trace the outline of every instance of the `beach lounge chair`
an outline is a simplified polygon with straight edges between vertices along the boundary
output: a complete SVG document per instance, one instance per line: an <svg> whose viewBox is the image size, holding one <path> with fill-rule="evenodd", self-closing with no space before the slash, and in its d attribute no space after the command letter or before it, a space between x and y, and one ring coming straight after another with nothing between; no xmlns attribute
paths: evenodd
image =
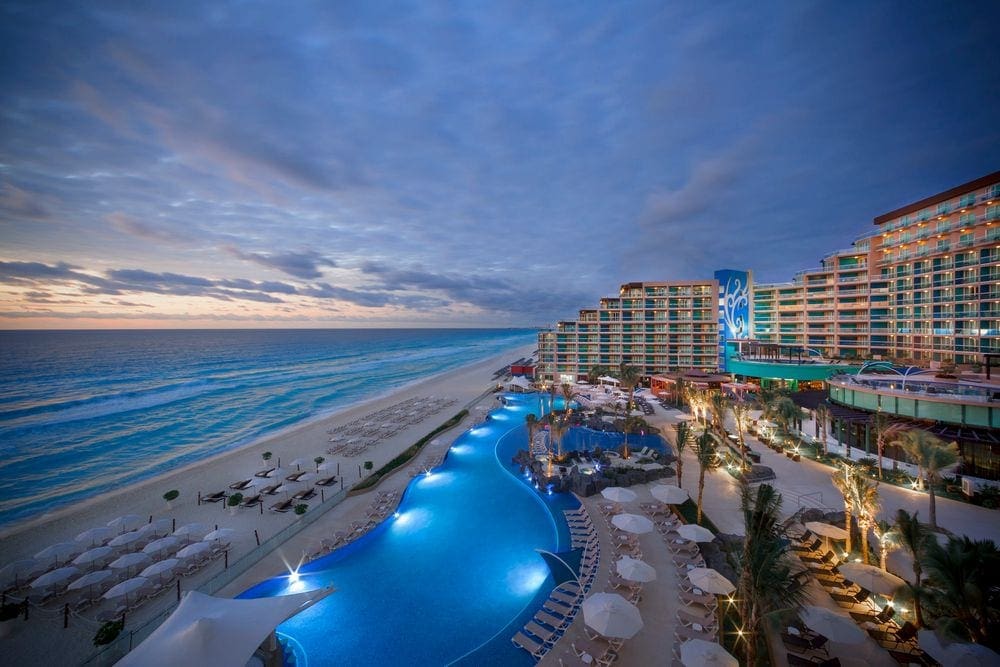
<svg viewBox="0 0 1000 667"><path fill-rule="evenodd" d="M789 632L781 632L782 640L786 647L800 652L813 651L821 651L827 654L827 648L828 638L820 634L815 633L810 635L798 634L792 634Z"/></svg>
<svg viewBox="0 0 1000 667"><path fill-rule="evenodd" d="M534 620L540 623L550 626L556 630L562 630L569 626L571 619L562 617L558 617L545 611L539 611L534 615Z"/></svg>
<svg viewBox="0 0 1000 667"><path fill-rule="evenodd" d="M571 594L558 590L553 590L550 594L550 599L553 599L568 605L575 606L581 597L577 594Z"/></svg>
<svg viewBox="0 0 1000 667"><path fill-rule="evenodd" d="M260 493L252 496L245 498L240 505L240 507L247 508L255 506L261 503L262 499Z"/></svg>
<svg viewBox="0 0 1000 667"><path fill-rule="evenodd" d="M546 610L553 613L568 617L574 614L575 610L573 606L565 604L556 600L550 598L541 606Z"/></svg>
<svg viewBox="0 0 1000 667"><path fill-rule="evenodd" d="M272 511L282 513L290 511L293 507L295 503L295 499L287 499L271 506L270 508Z"/></svg>
<svg viewBox="0 0 1000 667"><path fill-rule="evenodd" d="M295 500L309 500L317 495L314 489L311 486L310 488L299 492L291 497Z"/></svg>
<svg viewBox="0 0 1000 667"><path fill-rule="evenodd" d="M540 658L544 655L547 650L543 644L529 638L523 632L519 631L512 637L512 643L535 657Z"/></svg>
<svg viewBox="0 0 1000 667"><path fill-rule="evenodd" d="M886 605L878 614L872 613L850 612L851 617L858 623L870 622L880 626L887 623L895 616L895 609L890 605Z"/></svg>
<svg viewBox="0 0 1000 667"><path fill-rule="evenodd" d="M336 476L330 476L316 481L317 485L326 487L335 484L337 480Z"/></svg>
<svg viewBox="0 0 1000 667"><path fill-rule="evenodd" d="M273 495L277 494L278 490L282 485L280 482L266 487L261 490L261 495Z"/></svg>
<svg viewBox="0 0 1000 667"><path fill-rule="evenodd" d="M277 468L272 468L265 470L259 471L253 476L262 478L267 477Z"/></svg>
<svg viewBox="0 0 1000 667"><path fill-rule="evenodd" d="M713 616L709 615L701 616L693 614L689 611L678 609L676 613L678 621L685 627L692 628L699 631L711 631L717 629L717 624Z"/></svg>
<svg viewBox="0 0 1000 667"><path fill-rule="evenodd" d="M551 646L560 637L556 631L544 628L534 621L529 621L524 627L525 631L542 642L542 644Z"/></svg>
<svg viewBox="0 0 1000 667"><path fill-rule="evenodd" d="M229 485L229 488L233 490L242 490L246 489L248 485L252 482L252 479L246 479L234 483Z"/></svg>
<svg viewBox="0 0 1000 667"><path fill-rule="evenodd" d="M810 563L822 563L836 565L832 562L835 557L832 551L829 551L825 554L821 555L817 553L798 553L799 557L802 561Z"/></svg>
<svg viewBox="0 0 1000 667"><path fill-rule="evenodd" d="M225 491L220 491L215 493L209 494L202 497L202 502L217 502L225 500L226 496Z"/></svg>
<svg viewBox="0 0 1000 667"><path fill-rule="evenodd" d="M308 470L306 471L299 471L287 476L286 476L285 480L294 482L299 480L298 479L309 472Z"/></svg>
<svg viewBox="0 0 1000 667"><path fill-rule="evenodd" d="M858 592L854 594L840 594L831 592L830 595L839 606L848 607L862 603L870 597L871 592L864 588L860 588Z"/></svg>
<svg viewBox="0 0 1000 667"><path fill-rule="evenodd" d="M913 645L913 641L917 634L917 627L912 623L908 621L896 631L887 631L875 629L868 629L868 634L880 644L887 648L897 650L907 645Z"/></svg>

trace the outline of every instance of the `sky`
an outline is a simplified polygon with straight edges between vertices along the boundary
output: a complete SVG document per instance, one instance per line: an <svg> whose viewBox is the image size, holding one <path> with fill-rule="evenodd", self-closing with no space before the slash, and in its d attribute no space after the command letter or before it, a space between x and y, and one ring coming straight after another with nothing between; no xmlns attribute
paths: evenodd
<svg viewBox="0 0 1000 667"><path fill-rule="evenodd" d="M629 281L709 278L717 268L753 269L756 281L784 281L872 229L874 216L1000 169L1000 5L995 2L487 2L60 2L0 0L0 328L537 326L572 317Z"/></svg>

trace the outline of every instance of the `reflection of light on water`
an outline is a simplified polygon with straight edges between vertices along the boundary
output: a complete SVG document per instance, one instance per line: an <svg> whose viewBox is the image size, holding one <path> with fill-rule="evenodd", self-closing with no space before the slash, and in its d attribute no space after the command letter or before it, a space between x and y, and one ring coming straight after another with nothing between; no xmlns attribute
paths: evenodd
<svg viewBox="0 0 1000 667"><path fill-rule="evenodd" d="M395 512L393 520L390 524L390 528L393 532L408 533L414 532L423 528L429 523L432 513L430 510L422 508L414 508L399 512Z"/></svg>
<svg viewBox="0 0 1000 667"><path fill-rule="evenodd" d="M452 454L457 455L463 455L468 454L474 451L472 447L468 445L454 445L451 449Z"/></svg>
<svg viewBox="0 0 1000 667"><path fill-rule="evenodd" d="M306 590L306 583L301 578L297 570L293 570L288 577L288 591L292 593L301 592Z"/></svg>
<svg viewBox="0 0 1000 667"><path fill-rule="evenodd" d="M426 474L419 478L418 484L421 488L438 487L449 484L455 480L455 474L451 472L431 471L427 471Z"/></svg>
<svg viewBox="0 0 1000 667"><path fill-rule="evenodd" d="M543 563L533 563L519 566L508 572L506 579L507 587L512 593L522 596L533 595L542 585L548 577L548 567Z"/></svg>

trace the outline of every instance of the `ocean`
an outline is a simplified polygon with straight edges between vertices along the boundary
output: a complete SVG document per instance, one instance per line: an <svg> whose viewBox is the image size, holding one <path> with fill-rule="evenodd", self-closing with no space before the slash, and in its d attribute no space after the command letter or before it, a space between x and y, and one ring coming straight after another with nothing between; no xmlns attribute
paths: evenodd
<svg viewBox="0 0 1000 667"><path fill-rule="evenodd" d="M0 526L45 513L240 446L300 422L313 419L433 375L536 341L534 329L340 329L314 330L0 331Z"/></svg>

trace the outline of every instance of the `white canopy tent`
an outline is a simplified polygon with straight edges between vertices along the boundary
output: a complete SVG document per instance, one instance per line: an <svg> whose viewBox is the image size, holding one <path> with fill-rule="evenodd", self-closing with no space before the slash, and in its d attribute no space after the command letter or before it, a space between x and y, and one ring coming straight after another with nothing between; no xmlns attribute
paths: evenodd
<svg viewBox="0 0 1000 667"><path fill-rule="evenodd" d="M611 385L616 386L620 384L620 381L615 378L608 376L602 376L598 378L600 385Z"/></svg>
<svg viewBox="0 0 1000 667"><path fill-rule="evenodd" d="M515 376L504 383L504 390L512 392L526 392L530 391L531 383L523 377L519 376Z"/></svg>
<svg viewBox="0 0 1000 667"><path fill-rule="evenodd" d="M243 667L256 650L278 624L308 607L331 592L332 587L284 596L252 599L224 599L189 590L173 613L149 637L117 663L118 667L140 666L145 667L175 667L179 665L212 665L216 667Z"/></svg>

